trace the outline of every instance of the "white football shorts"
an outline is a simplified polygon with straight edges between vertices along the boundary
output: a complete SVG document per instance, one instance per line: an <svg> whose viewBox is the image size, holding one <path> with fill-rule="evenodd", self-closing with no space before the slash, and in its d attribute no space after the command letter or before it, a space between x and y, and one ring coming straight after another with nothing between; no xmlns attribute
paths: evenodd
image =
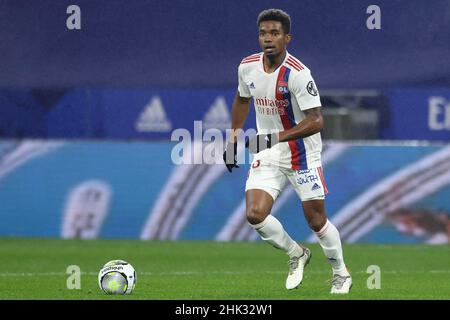
<svg viewBox="0 0 450 320"><path fill-rule="evenodd" d="M255 160L251 165L248 174L245 191L252 189L258 189L263 190L270 194L275 201L287 183L287 179L291 183L302 202L303 201L323 199L328 192L325 182L322 167L311 168L306 170L294 170L292 169L279 167L269 163L265 163L261 160Z"/></svg>

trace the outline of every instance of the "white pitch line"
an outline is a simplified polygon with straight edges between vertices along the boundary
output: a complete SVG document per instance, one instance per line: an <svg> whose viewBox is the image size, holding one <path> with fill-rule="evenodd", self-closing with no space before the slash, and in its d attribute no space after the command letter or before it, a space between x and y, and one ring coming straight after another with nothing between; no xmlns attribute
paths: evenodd
<svg viewBox="0 0 450 320"><path fill-rule="evenodd" d="M187 271L161 272L137 272L138 276L175 276L198 275L233 275L258 274L285 274L287 271L268 271L270 270L263 271L244 271L240 272L230 271L213 271L209 272ZM0 273L0 277L21 277L44 276L68 276L72 274L61 272L46 272L38 273L40 272L32 273L27 272L19 273L6 272L4 273ZM426 273L437 274L445 274L450 273L450 269L448 270L432 270L420 271L398 270L381 270L381 274L422 274ZM330 274L330 270L313 270L311 271L306 271L306 274ZM98 276L98 272L81 272L81 275ZM364 271L354 271L353 274L371 274Z"/></svg>

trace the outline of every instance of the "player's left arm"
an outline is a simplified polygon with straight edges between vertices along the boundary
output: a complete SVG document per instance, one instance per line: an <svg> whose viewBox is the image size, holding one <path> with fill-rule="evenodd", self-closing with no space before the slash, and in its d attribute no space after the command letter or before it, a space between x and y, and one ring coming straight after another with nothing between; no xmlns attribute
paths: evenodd
<svg viewBox="0 0 450 320"><path fill-rule="evenodd" d="M313 135L321 131L323 127L322 107L314 107L309 109L304 110L305 118L295 126L289 129L284 131L266 134L258 134L254 139L246 141L246 147L253 153L257 153L265 149L270 148L280 142L286 142L291 140L295 140Z"/></svg>
<svg viewBox="0 0 450 320"><path fill-rule="evenodd" d="M265 149L270 148L280 142L285 142L307 137L317 133L321 131L323 127L323 119L321 105L320 96L310 72L305 70L306 71L298 73L289 80L289 89L296 100L300 110L304 113L305 117L301 122L288 130L266 134L259 134L254 138L246 142L246 146L252 153L257 153Z"/></svg>
<svg viewBox="0 0 450 320"><path fill-rule="evenodd" d="M323 123L322 108L320 107L315 107L303 111L306 117L299 123L295 126L287 130L279 132L279 142L284 142L301 138L304 138L315 134L319 132L323 129L324 121Z"/></svg>
<svg viewBox="0 0 450 320"><path fill-rule="evenodd" d="M308 70L303 70L293 76L289 83L290 87L291 93L295 98L300 109L306 117L296 125L289 129L280 132L278 137L280 142L284 142L308 137L322 131L324 124L321 105L320 95L310 71Z"/></svg>

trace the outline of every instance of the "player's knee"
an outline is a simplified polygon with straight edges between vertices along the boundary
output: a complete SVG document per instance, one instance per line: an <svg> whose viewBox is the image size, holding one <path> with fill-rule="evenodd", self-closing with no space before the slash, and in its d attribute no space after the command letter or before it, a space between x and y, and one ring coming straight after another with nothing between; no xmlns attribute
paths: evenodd
<svg viewBox="0 0 450 320"><path fill-rule="evenodd" d="M246 212L247 220L250 224L258 224L264 221L264 220L267 215L267 214L263 209L262 207L252 204L247 208Z"/></svg>
<svg viewBox="0 0 450 320"><path fill-rule="evenodd" d="M319 232L323 227L325 224L327 220L326 217L318 216L320 217L315 217L308 219L308 223L310 228L311 229L315 232Z"/></svg>

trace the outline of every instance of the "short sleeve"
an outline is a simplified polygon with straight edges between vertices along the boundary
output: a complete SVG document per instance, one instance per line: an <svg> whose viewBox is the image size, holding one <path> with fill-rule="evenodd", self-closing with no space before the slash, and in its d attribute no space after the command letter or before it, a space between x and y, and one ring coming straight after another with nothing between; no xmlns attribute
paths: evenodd
<svg viewBox="0 0 450 320"><path fill-rule="evenodd" d="M246 98L250 98L251 96L251 94L246 83L244 75L243 65L241 64L238 69L238 89L240 97Z"/></svg>
<svg viewBox="0 0 450 320"><path fill-rule="evenodd" d="M289 82L290 91L294 94L298 104L301 110L305 110L317 107L321 107L320 95L314 80L309 70L304 70L293 75Z"/></svg>

